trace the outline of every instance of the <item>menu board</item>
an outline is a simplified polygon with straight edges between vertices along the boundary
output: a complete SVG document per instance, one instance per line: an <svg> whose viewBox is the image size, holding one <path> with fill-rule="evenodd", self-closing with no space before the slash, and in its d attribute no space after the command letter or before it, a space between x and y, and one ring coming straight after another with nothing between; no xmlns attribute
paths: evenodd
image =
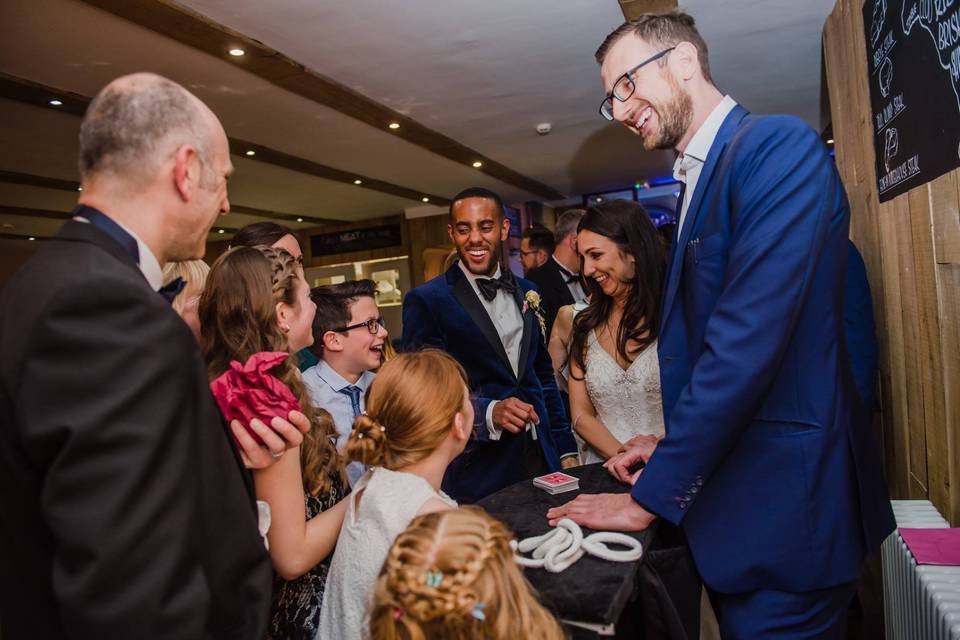
<svg viewBox="0 0 960 640"><path fill-rule="evenodd" d="M960 0L866 0L863 6L878 187L880 202L886 201L960 166Z"/></svg>

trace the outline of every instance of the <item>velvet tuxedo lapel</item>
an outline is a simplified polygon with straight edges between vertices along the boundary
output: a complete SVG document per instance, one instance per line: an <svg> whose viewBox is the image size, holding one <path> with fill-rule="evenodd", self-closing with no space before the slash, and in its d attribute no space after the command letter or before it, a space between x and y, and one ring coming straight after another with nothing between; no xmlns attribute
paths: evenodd
<svg viewBox="0 0 960 640"><path fill-rule="evenodd" d="M508 370L512 373L513 369L498 333L484 306L457 264L454 264L448 272L447 277L448 284L451 288L452 294L471 318L476 326L489 342L497 355L502 361Z"/></svg>
<svg viewBox="0 0 960 640"><path fill-rule="evenodd" d="M521 345L521 349L519 355L518 370L517 374L518 380L523 378L531 345L533 315L533 311L528 309L526 313L523 312L525 291L522 288L519 283L515 281L516 286L515 299L521 312L523 324L523 329Z"/></svg>
<svg viewBox="0 0 960 640"><path fill-rule="evenodd" d="M684 219L679 238L674 246L667 275L665 295L662 310L660 332L662 334L664 324L670 312L679 284L680 272L686 245L697 226L702 213L702 206L705 194L709 188L713 174L727 146L743 119L749 113L741 106L737 105L726 117L711 147L699 177L686 214ZM682 194L678 204L678 211L682 206Z"/></svg>

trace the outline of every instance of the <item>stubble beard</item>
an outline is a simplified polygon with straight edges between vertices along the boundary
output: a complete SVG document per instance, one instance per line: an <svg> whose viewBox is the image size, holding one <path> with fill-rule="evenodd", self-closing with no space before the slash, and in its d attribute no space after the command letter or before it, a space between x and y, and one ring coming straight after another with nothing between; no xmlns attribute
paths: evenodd
<svg viewBox="0 0 960 640"><path fill-rule="evenodd" d="M672 90L672 99L667 103L655 107L659 120L660 127L659 136L655 138L644 137L643 142L646 150L674 150L690 128L693 118L693 106L691 96L676 81L670 74L664 74Z"/></svg>

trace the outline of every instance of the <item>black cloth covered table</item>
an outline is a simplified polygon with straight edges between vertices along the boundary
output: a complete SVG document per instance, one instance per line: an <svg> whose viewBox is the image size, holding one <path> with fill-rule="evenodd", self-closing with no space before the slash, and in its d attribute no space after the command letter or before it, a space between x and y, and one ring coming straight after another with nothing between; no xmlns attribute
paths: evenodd
<svg viewBox="0 0 960 640"><path fill-rule="evenodd" d="M633 562L608 562L587 554L559 575L537 568L524 568L525 575L537 591L542 602L563 620L604 626L615 631L617 637L646 638L696 638L699 624L699 581L680 531L665 522L657 522L647 531L627 534L642 542L644 554L640 560ZM580 493L626 493L630 487L617 481L598 463L564 471L580 479L580 490L551 495L533 485L531 480L519 482L481 500L478 504L493 516L506 523L519 540L545 533L551 529L545 516L548 509L574 499ZM581 629L571 627L574 637L591 637ZM594 531L583 527L584 536Z"/></svg>

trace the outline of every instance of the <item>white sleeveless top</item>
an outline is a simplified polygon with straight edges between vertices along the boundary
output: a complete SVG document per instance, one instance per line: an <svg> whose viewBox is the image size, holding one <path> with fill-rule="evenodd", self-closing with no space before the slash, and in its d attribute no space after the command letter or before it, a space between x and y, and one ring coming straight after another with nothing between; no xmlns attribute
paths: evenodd
<svg viewBox="0 0 960 640"><path fill-rule="evenodd" d="M430 498L439 497L452 508L457 508L457 503L442 492L437 492L423 477L410 473L393 471L380 467L373 467L366 472L353 489L328 574L322 605L318 639L327 640L360 640L369 636L369 611L377 578L393 542L407 527L421 508ZM358 510L355 497L364 489Z"/></svg>
<svg viewBox="0 0 960 640"><path fill-rule="evenodd" d="M625 370L599 344L594 331L590 331L585 358L585 383L587 392L596 411L597 417L616 439L623 442L637 435L664 435L664 425L657 346L657 340L647 346ZM585 442L581 453L583 464L605 461L603 457Z"/></svg>

